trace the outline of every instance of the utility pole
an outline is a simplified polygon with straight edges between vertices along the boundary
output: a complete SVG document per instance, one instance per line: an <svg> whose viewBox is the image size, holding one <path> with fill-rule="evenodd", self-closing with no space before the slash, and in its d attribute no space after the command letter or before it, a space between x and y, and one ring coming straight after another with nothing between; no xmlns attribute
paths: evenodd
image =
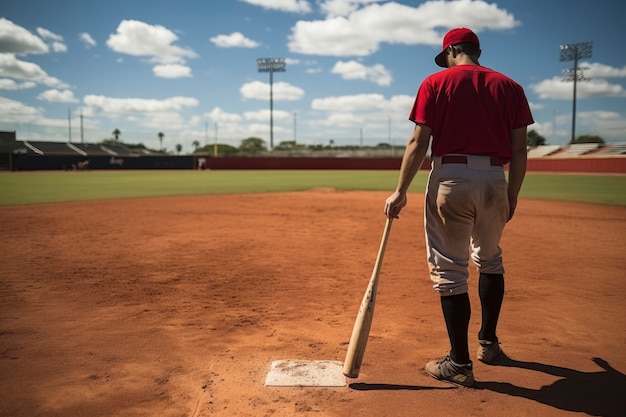
<svg viewBox="0 0 626 417"><path fill-rule="evenodd" d="M68 109L68 142L70 143L72 142L71 133L71 120L70 109Z"/></svg>
<svg viewBox="0 0 626 417"><path fill-rule="evenodd" d="M572 118L572 126L570 143L574 143L575 139L576 117L577 81L586 81L590 78L585 78L581 71L586 68L580 68L581 72L579 75L578 60L584 58L591 58L593 45L592 41L586 41L584 42L574 43L572 44L560 45L560 62L570 61L574 61L574 65L572 69L567 69L563 71L566 75L563 81L573 81L573 95Z"/></svg>
<svg viewBox="0 0 626 417"><path fill-rule="evenodd" d="M214 143L214 157L217 158L218 154L218 122L215 122L215 126Z"/></svg>

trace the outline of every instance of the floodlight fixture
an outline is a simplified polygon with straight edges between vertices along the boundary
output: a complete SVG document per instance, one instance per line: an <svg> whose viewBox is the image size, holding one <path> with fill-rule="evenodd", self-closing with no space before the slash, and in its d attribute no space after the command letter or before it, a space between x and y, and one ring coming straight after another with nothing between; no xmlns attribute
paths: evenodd
<svg viewBox="0 0 626 417"><path fill-rule="evenodd" d="M560 62L573 61L577 61L579 59L587 58L591 58L592 54L593 41L587 41L583 42L575 43L572 44L560 45Z"/></svg>
<svg viewBox="0 0 626 417"><path fill-rule="evenodd" d="M560 45L560 61L563 62L574 61L573 68L563 71L568 75L562 81L573 81L573 96L572 119L572 127L570 143L574 143L575 139L576 106L577 84L578 81L586 81L590 79L577 71L585 69L578 67L578 59L591 58L593 43L592 41L585 41L571 44Z"/></svg>
<svg viewBox="0 0 626 417"><path fill-rule="evenodd" d="M274 149L273 148L273 72L286 72L286 65L285 58L257 58L257 64L258 72L268 72L270 79L270 150Z"/></svg>

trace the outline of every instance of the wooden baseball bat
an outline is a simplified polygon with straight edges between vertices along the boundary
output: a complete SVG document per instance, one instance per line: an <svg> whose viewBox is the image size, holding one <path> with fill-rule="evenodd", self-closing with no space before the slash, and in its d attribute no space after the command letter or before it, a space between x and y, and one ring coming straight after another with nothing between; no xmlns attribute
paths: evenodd
<svg viewBox="0 0 626 417"><path fill-rule="evenodd" d="M343 367L343 374L348 377L353 378L358 377L368 339L373 317L378 283L384 255L392 223L392 218L387 218L385 227L373 271L359 309L353 329Z"/></svg>

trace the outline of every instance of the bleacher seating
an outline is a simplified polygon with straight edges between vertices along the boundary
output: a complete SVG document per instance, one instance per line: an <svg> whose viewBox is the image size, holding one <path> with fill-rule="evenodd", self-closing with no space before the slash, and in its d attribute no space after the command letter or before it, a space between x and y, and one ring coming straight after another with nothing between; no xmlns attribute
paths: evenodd
<svg viewBox="0 0 626 417"><path fill-rule="evenodd" d="M35 153L43 155L82 155L81 153L76 151L67 145L69 143L54 142L32 141L24 141L24 144Z"/></svg>
<svg viewBox="0 0 626 417"><path fill-rule="evenodd" d="M542 145L530 149L527 154L529 159L540 158L547 156L556 152L562 148L558 145Z"/></svg>
<svg viewBox="0 0 626 417"><path fill-rule="evenodd" d="M601 153L605 154L618 155L626 154L626 142L623 142L619 143L611 144L611 145L607 147L608 148Z"/></svg>
<svg viewBox="0 0 626 417"><path fill-rule="evenodd" d="M122 156L136 156L137 153L120 143L112 143L108 142L108 143L100 145L103 150L107 151L109 155Z"/></svg>
<svg viewBox="0 0 626 417"><path fill-rule="evenodd" d="M572 156L583 155L595 150L599 148L600 144L596 143L583 143L579 144L573 144L568 147L562 155L567 157Z"/></svg>
<svg viewBox="0 0 626 417"><path fill-rule="evenodd" d="M79 150L85 153L85 155L92 156L110 156L114 153L108 152L99 145L95 144L87 144L83 143L79 144L73 143L72 145Z"/></svg>

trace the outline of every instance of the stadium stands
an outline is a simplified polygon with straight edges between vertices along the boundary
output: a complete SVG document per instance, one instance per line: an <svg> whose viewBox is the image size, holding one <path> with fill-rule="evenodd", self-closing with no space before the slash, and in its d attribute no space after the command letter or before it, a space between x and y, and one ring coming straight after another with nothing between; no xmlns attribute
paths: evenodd
<svg viewBox="0 0 626 417"><path fill-rule="evenodd" d="M626 142L623 142L619 143L611 144L607 149L602 152L604 154L619 155L626 154Z"/></svg>
<svg viewBox="0 0 626 417"><path fill-rule="evenodd" d="M565 157L583 155L598 149L601 145L597 143L582 143L580 144L572 144L565 150L561 156Z"/></svg>
<svg viewBox="0 0 626 417"><path fill-rule="evenodd" d="M108 155L123 156L137 156L137 152L130 149L124 145L120 143L111 143L109 142L105 144L99 145L104 151L108 152Z"/></svg>
<svg viewBox="0 0 626 417"><path fill-rule="evenodd" d="M36 154L45 155L84 155L80 152L78 152L70 147L68 143L52 142L30 141L24 141L23 143L31 150Z"/></svg>
<svg viewBox="0 0 626 417"><path fill-rule="evenodd" d="M110 156L116 154L109 152L100 145L94 144L88 144L82 143L80 144L70 144L70 146L84 155L95 156Z"/></svg>
<svg viewBox="0 0 626 417"><path fill-rule="evenodd" d="M530 159L537 158L541 158L547 156L556 152L562 148L558 145L544 145L531 148L528 152L528 158Z"/></svg>

